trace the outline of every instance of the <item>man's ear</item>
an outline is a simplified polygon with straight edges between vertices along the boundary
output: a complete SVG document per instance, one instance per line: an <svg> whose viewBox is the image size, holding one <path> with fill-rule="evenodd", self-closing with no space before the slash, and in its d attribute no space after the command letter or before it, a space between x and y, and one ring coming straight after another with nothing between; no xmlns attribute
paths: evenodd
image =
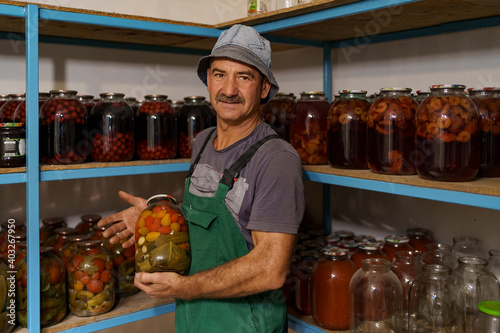
<svg viewBox="0 0 500 333"><path fill-rule="evenodd" d="M265 99L269 94L271 86L271 84L269 80L268 80L265 76L262 84L262 88L261 99Z"/></svg>

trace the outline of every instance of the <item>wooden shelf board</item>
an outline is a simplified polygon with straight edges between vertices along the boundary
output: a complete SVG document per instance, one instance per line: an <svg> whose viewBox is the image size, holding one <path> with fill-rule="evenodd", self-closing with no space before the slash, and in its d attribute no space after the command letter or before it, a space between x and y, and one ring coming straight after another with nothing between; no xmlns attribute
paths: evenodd
<svg viewBox="0 0 500 333"><path fill-rule="evenodd" d="M189 163L191 159L185 158L180 159L156 160L137 160L121 162L90 162L79 164L57 165L41 165L40 168L41 171L52 171L69 170L73 170L95 168L124 167L129 166L142 166L151 165L166 164L185 163Z"/></svg>

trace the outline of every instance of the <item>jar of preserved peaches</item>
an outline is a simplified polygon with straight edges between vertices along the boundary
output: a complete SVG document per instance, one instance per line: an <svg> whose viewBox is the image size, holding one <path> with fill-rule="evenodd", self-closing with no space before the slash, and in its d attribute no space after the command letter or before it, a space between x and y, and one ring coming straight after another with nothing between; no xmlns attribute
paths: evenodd
<svg viewBox="0 0 500 333"><path fill-rule="evenodd" d="M324 92L303 92L300 99L297 102L292 112L290 123L290 141L292 145L297 151L301 159L303 164L327 164L327 121L328 111L330 107Z"/></svg>
<svg viewBox="0 0 500 333"><path fill-rule="evenodd" d="M24 99L16 108L15 112L14 113L13 119L15 122L19 122L26 123L26 100ZM49 93L41 92L38 94L39 98L39 108L38 106L39 112L45 101L49 99L50 95Z"/></svg>
<svg viewBox="0 0 500 333"><path fill-rule="evenodd" d="M385 237L385 242L383 247L383 251L389 258L392 263L396 258L396 252L403 251L414 251L413 247L409 243L410 239L406 236L394 235L389 235Z"/></svg>
<svg viewBox="0 0 500 333"><path fill-rule="evenodd" d="M407 235L409 238L409 244L413 247L415 252L419 254L427 251L426 245L430 243L435 243L435 241L431 234L430 230L423 228L407 228Z"/></svg>
<svg viewBox="0 0 500 333"><path fill-rule="evenodd" d="M98 214L85 214L81 216L81 220L75 227L77 234L82 235L90 234L94 232L94 225L96 225L102 217Z"/></svg>
<svg viewBox="0 0 500 333"><path fill-rule="evenodd" d="M136 241L136 253L135 260L137 272L147 272L170 271L176 272L183 275L189 272L191 261L189 236L187 223L181 211L174 198L163 194L159 194L148 199L147 203L147 207L140 215L136 223L135 235Z"/></svg>
<svg viewBox="0 0 500 333"><path fill-rule="evenodd" d="M119 243L113 244L110 243L109 238L106 238L103 243L104 248L111 254L114 264L113 274L116 282L115 291L117 296L124 297L134 294L140 290L134 285L135 269L135 247L131 247L123 248L122 244L124 243L126 239L122 239Z"/></svg>
<svg viewBox="0 0 500 333"><path fill-rule="evenodd" d="M19 122L1 123L0 121L0 168L7 167L21 167L26 165L26 135L24 123Z"/></svg>
<svg viewBox="0 0 500 333"><path fill-rule="evenodd" d="M54 234L54 230L58 228L67 227L67 225L64 219L65 218L57 217L48 217L41 220L42 225L39 232L40 237L40 241L45 242L49 240Z"/></svg>
<svg viewBox="0 0 500 333"><path fill-rule="evenodd" d="M442 181L467 181L473 179L478 172L480 164L480 147L479 114L475 105L464 93L465 85L451 85L447 84L430 86L431 94L418 108L416 118L416 134L415 139L417 163L417 174L424 179Z"/></svg>
<svg viewBox="0 0 500 333"><path fill-rule="evenodd" d="M353 169L363 169L367 168L366 159L366 138L367 116L370 105L366 98L366 91L362 90L339 90L340 98L331 105L328 115L328 121L327 125L328 131L328 143L327 147L329 164L333 167L339 167Z"/></svg>
<svg viewBox="0 0 500 333"><path fill-rule="evenodd" d="M417 108L417 104L410 95L411 88L382 88L380 96L371 106L368 113L367 126L367 161L369 169L375 173L398 175L410 175L416 172L414 160L414 135L415 131L414 122L414 116Z"/></svg>
<svg viewBox="0 0 500 333"><path fill-rule="evenodd" d="M190 158L191 154L193 141L198 133L205 129L216 125L216 120L212 112L205 101L205 97L197 96L184 97L184 105L180 108L177 119L178 131L178 153L181 158Z"/></svg>
<svg viewBox="0 0 500 333"><path fill-rule="evenodd" d="M93 99L94 101L94 96L92 95L77 95L77 99L84 105L89 115L94 105Z"/></svg>
<svg viewBox="0 0 500 333"><path fill-rule="evenodd" d="M430 95L430 90L417 90L416 93L417 93L417 97L416 101L419 105L420 104Z"/></svg>
<svg viewBox="0 0 500 333"><path fill-rule="evenodd" d="M7 279L11 276L7 265L0 260L0 318L2 318L0 321L0 333L9 333L14 330L15 326L14 322L9 319L15 319L11 317L11 315L8 306L10 306L11 302L15 302L14 295L9 294L9 283Z"/></svg>
<svg viewBox="0 0 500 333"><path fill-rule="evenodd" d="M500 87L485 87L487 88L469 90L469 96L478 108L480 119L480 130L481 150L479 175L487 177L496 177L500 176Z"/></svg>
<svg viewBox="0 0 500 333"><path fill-rule="evenodd" d="M101 93L99 102L95 104L89 116L89 127L91 146L91 156L94 161L101 162L118 162L131 160L134 154L134 116L132 108L124 101L124 94L120 93Z"/></svg>
<svg viewBox="0 0 500 333"><path fill-rule="evenodd" d="M274 131L287 141L290 141L289 132L289 124L292 111L296 103L295 101L295 97L293 93L285 94L287 93L278 92L275 97L265 104L263 105L262 112L262 116L267 124L269 124Z"/></svg>
<svg viewBox="0 0 500 333"><path fill-rule="evenodd" d="M77 92L73 90L50 90L50 97L42 106L39 117L40 125L40 158L41 162L49 164L72 164L84 162L88 153L87 124L87 111L81 102L76 99Z"/></svg>
<svg viewBox="0 0 500 333"><path fill-rule="evenodd" d="M383 247L383 243L367 242L363 242L358 244L356 252L352 254L351 259L354 263L358 269L361 268L361 263L362 259L371 258L380 258L385 259L391 261L387 254L382 251Z"/></svg>
<svg viewBox="0 0 500 333"><path fill-rule="evenodd" d="M8 99L0 108L0 122L13 122L14 116L16 109L25 99L25 94L10 94L8 95Z"/></svg>
<svg viewBox="0 0 500 333"><path fill-rule="evenodd" d="M53 248L43 245L40 249L40 323L41 327L45 327L54 325L60 322L66 314L66 302L67 298L66 283L66 271L64 266L59 258L53 254ZM18 290L16 290L17 304L17 315L18 323L23 327L27 327L27 309L26 305L27 295L27 262L24 258L17 267L17 273L16 277Z"/></svg>
<svg viewBox="0 0 500 333"><path fill-rule="evenodd" d="M144 104L138 110L139 114L136 121L137 136L136 143L137 156L142 160L154 160L175 158L177 151L177 129L175 113L173 109L167 101L167 95L146 95Z"/></svg>
<svg viewBox="0 0 500 333"><path fill-rule="evenodd" d="M69 302L69 307L72 314L83 317L99 315L108 312L113 306L115 302L115 281L112 273L113 267L113 261L110 255L101 245L101 241L98 240L77 242L78 249L68 264L68 273L67 278L68 282Z"/></svg>

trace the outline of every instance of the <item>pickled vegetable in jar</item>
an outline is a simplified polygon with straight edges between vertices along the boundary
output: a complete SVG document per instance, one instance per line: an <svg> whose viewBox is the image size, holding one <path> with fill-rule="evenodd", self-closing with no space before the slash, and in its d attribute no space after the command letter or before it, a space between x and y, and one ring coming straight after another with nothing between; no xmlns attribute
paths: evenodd
<svg viewBox="0 0 500 333"><path fill-rule="evenodd" d="M94 105L93 99L94 101L94 96L92 95L77 95L77 99L84 105L89 115Z"/></svg>
<svg viewBox="0 0 500 333"><path fill-rule="evenodd" d="M290 142L297 151L303 164L327 164L327 117L330 106L325 96L325 92L303 92L300 99L297 102L292 112L290 123Z"/></svg>
<svg viewBox="0 0 500 333"><path fill-rule="evenodd" d="M91 144L91 156L94 161L99 162L114 162L127 161L131 160L134 154L134 116L132 108L124 101L124 94L120 93L101 93L99 102L96 103L89 115L89 128Z"/></svg>
<svg viewBox="0 0 500 333"><path fill-rule="evenodd" d="M174 158L177 153L177 128L175 114L174 110L167 101L167 95L146 95L144 104L139 108L136 123L137 134L136 143L136 152L140 160L153 160Z"/></svg>
<svg viewBox="0 0 500 333"><path fill-rule="evenodd" d="M180 109L177 117L178 131L178 153L181 158L190 158L191 156L193 140L197 135L200 132L205 129L216 125L216 121L215 116L205 101L205 97L197 96L184 97L184 104Z"/></svg>
<svg viewBox="0 0 500 333"><path fill-rule="evenodd" d="M122 244L127 240L123 238L119 243L113 244L110 243L109 238L107 238L103 243L103 247L111 254L114 264L113 274L116 282L115 291L117 296L124 297L132 295L140 290L134 285L135 269L135 247L131 247L123 248Z"/></svg>
<svg viewBox="0 0 500 333"><path fill-rule="evenodd" d="M289 142L290 140L289 129L290 125L289 124L292 111L296 103L295 101L295 97L293 93L286 94L279 91L275 96L275 97L263 105L262 112L262 116L265 122L270 125L273 130L285 140Z"/></svg>
<svg viewBox="0 0 500 333"><path fill-rule="evenodd" d="M25 231L26 229L26 225L24 221L16 220L12 219L8 219L7 221L0 224L1 228L0 237L0 244L3 244L6 239L7 239L7 235L9 231L9 229L14 229L14 233L16 233L20 231Z"/></svg>
<svg viewBox="0 0 500 333"><path fill-rule="evenodd" d="M367 117L370 104L366 98L366 91L362 90L339 90L340 98L331 105L328 115L327 131L328 141L327 149L328 153L328 161L331 167L339 167L353 169L363 169L367 168L366 159L366 139Z"/></svg>
<svg viewBox="0 0 500 333"><path fill-rule="evenodd" d="M417 104L410 95L411 88L382 88L380 96L371 106L368 113L367 126L367 161L369 169L375 173L398 175L411 175L416 173L414 157L414 135L415 131L414 120L415 112L417 108Z"/></svg>
<svg viewBox="0 0 500 333"><path fill-rule="evenodd" d="M87 111L81 102L76 99L77 92L73 90L51 90L49 99L43 105L41 109L39 118L40 126L40 161L47 164L72 164L84 162L87 156L89 147L87 136Z"/></svg>
<svg viewBox="0 0 500 333"><path fill-rule="evenodd" d="M14 253L14 254L19 251L19 243L26 240L27 235L25 230L20 230L13 233L9 233L9 237L6 238L2 244L0 248L0 253L5 263L8 263L10 253Z"/></svg>
<svg viewBox="0 0 500 333"><path fill-rule="evenodd" d="M108 312L113 306L115 302L115 280L112 273L114 265L110 254L101 245L101 241L98 240L77 242L78 249L68 264L68 277L69 307L72 314L83 317L98 315Z"/></svg>
<svg viewBox="0 0 500 333"><path fill-rule="evenodd" d="M135 236L136 241L135 254L136 272L144 272L171 271L183 274L188 274L191 262L190 245L187 221L185 219L181 211L174 198L163 194L159 194L148 199L147 203L147 207L140 215L136 223Z"/></svg>
<svg viewBox="0 0 500 333"><path fill-rule="evenodd" d="M464 93L465 85L433 85L431 89L431 94L418 108L416 118L416 134L415 139L417 163L417 174L424 179L442 181L468 181L474 178L478 172L480 165L480 147L479 114L475 105Z"/></svg>
<svg viewBox="0 0 500 333"><path fill-rule="evenodd" d="M0 108L0 123L9 122L13 122L14 118L14 114L16 109L21 102L25 100L25 94L10 94L8 95L8 99Z"/></svg>
<svg viewBox="0 0 500 333"><path fill-rule="evenodd" d="M77 233L77 234L81 235L92 234L94 231L94 225L96 225L102 217L98 214L85 214L81 216L81 220L77 225L75 228Z"/></svg>
<svg viewBox="0 0 500 333"><path fill-rule="evenodd" d="M24 99L16 108L14 113L13 120L13 121L18 122L26 123L26 100ZM40 92L38 95L39 97L39 103L38 110L40 111L44 103L49 99L50 95L49 93Z"/></svg>
<svg viewBox="0 0 500 333"><path fill-rule="evenodd" d="M385 259L391 261L387 254L382 251L383 247L382 243L363 242L358 244L356 252L352 254L351 259L354 263L358 269L361 268L361 260L368 258L380 258Z"/></svg>
<svg viewBox="0 0 500 333"><path fill-rule="evenodd" d="M57 254L67 242L67 240L68 236L77 234L76 230L74 228L66 227L61 227L63 228L58 228L54 230L54 236L51 237L48 241L46 245L51 246L53 247L55 255L56 254Z"/></svg>
<svg viewBox="0 0 500 333"><path fill-rule="evenodd" d="M15 327L12 321L13 318L15 323L15 312L13 315L8 308L11 304L11 302L15 302L14 295L9 294L9 283L7 278L10 278L12 273L8 273L9 270L7 265L0 259L0 322L0 333L9 333L13 331Z"/></svg>
<svg viewBox="0 0 500 333"><path fill-rule="evenodd" d="M61 249L55 253L61 260L65 266L66 268L68 265L68 263L72 257L76 252L78 248L76 243L83 241L87 241L91 239L90 235L81 235L75 234L77 235L71 235L67 237L67 241Z"/></svg>
<svg viewBox="0 0 500 333"><path fill-rule="evenodd" d="M64 219L65 218L57 217L50 217L42 219L42 225L39 232L41 242L45 242L49 240L54 234L54 230L58 228L65 227L67 227L67 225Z"/></svg>
<svg viewBox="0 0 500 333"><path fill-rule="evenodd" d="M406 236L394 235L389 235L385 237L385 243L383 247L383 252L389 256L390 260L388 261L393 262L396 258L396 252L403 251L414 251L413 247L409 243L410 239Z"/></svg>
<svg viewBox="0 0 500 333"><path fill-rule="evenodd" d="M480 119L480 137L481 145L480 164L479 175L487 177L496 177L500 176L500 88L489 87L487 88L469 90L469 96L478 108Z"/></svg>
<svg viewBox="0 0 500 333"><path fill-rule="evenodd" d="M5 123L0 123L0 168L7 167L22 167L26 165L26 135L24 123L17 122Z"/></svg>

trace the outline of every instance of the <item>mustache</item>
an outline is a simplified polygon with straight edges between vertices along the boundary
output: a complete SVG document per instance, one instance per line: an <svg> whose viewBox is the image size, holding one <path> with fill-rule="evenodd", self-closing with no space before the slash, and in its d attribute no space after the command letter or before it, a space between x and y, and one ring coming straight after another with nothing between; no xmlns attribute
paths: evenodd
<svg viewBox="0 0 500 333"><path fill-rule="evenodd" d="M231 96L227 96L223 94L219 94L215 98L217 102L221 102L240 103L244 103L245 101L243 98L237 95Z"/></svg>

